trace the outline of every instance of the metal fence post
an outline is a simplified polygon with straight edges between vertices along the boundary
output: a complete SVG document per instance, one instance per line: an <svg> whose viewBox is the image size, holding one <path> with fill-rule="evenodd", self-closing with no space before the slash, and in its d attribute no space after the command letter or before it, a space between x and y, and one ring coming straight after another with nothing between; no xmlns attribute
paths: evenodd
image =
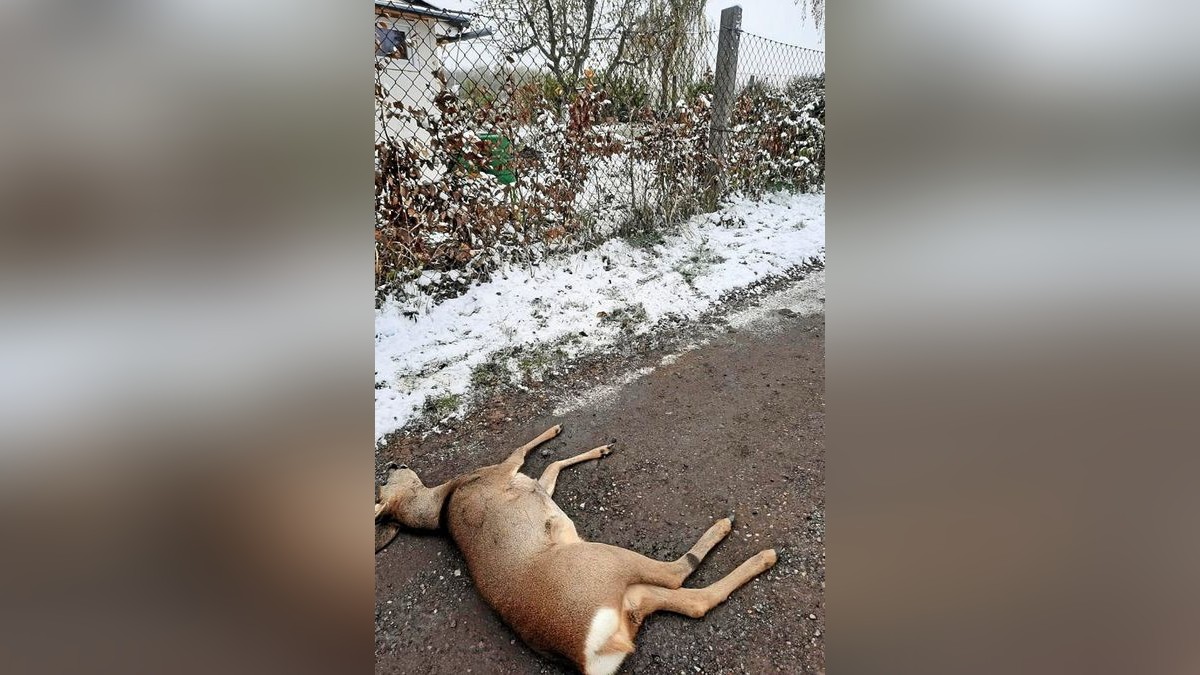
<svg viewBox="0 0 1200 675"><path fill-rule="evenodd" d="M710 211L716 211L718 201L723 192L724 184L722 167L729 135L728 126L736 91L737 62L742 18L742 7L735 5L721 11L717 57L716 62L710 140L710 152L707 181L707 206Z"/></svg>

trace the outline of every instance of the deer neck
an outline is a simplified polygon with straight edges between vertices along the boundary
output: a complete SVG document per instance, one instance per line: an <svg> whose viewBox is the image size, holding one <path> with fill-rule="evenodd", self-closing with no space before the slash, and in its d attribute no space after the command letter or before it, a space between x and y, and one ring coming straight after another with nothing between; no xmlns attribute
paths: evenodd
<svg viewBox="0 0 1200 675"><path fill-rule="evenodd" d="M405 525L411 528L428 529L438 529L442 523L442 514L447 497L452 493L456 485L456 481L449 481L435 487L430 488L423 486L417 487L402 520Z"/></svg>

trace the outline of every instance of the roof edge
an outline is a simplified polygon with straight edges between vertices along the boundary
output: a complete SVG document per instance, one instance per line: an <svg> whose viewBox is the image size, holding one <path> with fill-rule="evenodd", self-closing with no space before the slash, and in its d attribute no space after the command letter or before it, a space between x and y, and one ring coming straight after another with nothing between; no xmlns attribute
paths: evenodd
<svg viewBox="0 0 1200 675"><path fill-rule="evenodd" d="M403 14L412 15L424 18L430 18L442 21L456 28L463 29L470 26L471 20L469 15L438 9L427 9L408 4L401 5L377 0L374 4L377 10L383 10Z"/></svg>
<svg viewBox="0 0 1200 675"><path fill-rule="evenodd" d="M450 36L439 36L437 39L438 44L447 44L486 37L493 35L493 31L490 27L478 30L465 32Z"/></svg>

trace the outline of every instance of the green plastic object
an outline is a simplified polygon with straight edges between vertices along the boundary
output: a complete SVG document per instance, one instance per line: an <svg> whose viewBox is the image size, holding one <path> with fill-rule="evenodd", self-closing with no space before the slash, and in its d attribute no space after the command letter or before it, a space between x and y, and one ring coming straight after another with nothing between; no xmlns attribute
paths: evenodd
<svg viewBox="0 0 1200 675"><path fill-rule="evenodd" d="M511 141L502 135L493 133L480 134L481 139L489 143L491 150L491 158L490 165L480 170L497 177L498 181L502 184L508 185L516 182L517 178L511 167L513 152Z"/></svg>

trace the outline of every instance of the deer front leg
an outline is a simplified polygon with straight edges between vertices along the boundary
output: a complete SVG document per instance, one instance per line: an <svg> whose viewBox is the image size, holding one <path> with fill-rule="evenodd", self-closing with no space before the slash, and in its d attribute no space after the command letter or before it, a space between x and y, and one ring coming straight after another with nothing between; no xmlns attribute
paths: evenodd
<svg viewBox="0 0 1200 675"><path fill-rule="evenodd" d="M561 431L561 425L555 425L544 432L526 444L517 449L507 458L503 464L512 468L514 474L518 471L524 461L526 454L541 444L556 437Z"/></svg>
<svg viewBox="0 0 1200 675"><path fill-rule="evenodd" d="M610 454L611 450L610 445L604 445L572 457L554 462L547 467L538 481L551 497L553 496L558 475L562 469L580 463L601 458Z"/></svg>

